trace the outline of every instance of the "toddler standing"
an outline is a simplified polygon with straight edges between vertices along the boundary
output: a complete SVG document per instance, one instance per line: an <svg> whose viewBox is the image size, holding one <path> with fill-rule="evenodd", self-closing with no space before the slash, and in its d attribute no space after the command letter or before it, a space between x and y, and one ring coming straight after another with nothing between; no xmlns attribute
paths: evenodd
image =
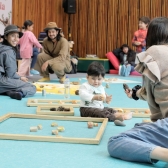
<svg viewBox="0 0 168 168"><path fill-rule="evenodd" d="M32 66L32 65L34 66L37 59L38 54L33 55L33 46L36 46L38 48L42 48L41 44L38 41L33 33L32 33L34 25L32 21L30 20L26 20L24 23L25 30L23 35L19 42L20 46L20 55L22 59L21 64L19 68L18 73L21 76L30 76L30 71L33 74L38 74L38 71L35 71ZM34 56L32 60L32 64L31 61L31 57ZM31 63L31 68L30 66Z"/></svg>
<svg viewBox="0 0 168 168"><path fill-rule="evenodd" d="M147 29L150 22L150 19L148 17L144 17L144 16L140 18L139 21L139 30L137 30L134 34L134 36L132 40L132 45L135 46L136 46L136 52L139 53L146 50L146 41Z"/></svg>

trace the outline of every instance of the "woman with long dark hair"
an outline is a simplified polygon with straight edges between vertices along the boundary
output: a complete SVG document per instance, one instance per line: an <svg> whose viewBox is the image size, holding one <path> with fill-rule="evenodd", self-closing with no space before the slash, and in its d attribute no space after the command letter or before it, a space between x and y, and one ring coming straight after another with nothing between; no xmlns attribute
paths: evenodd
<svg viewBox="0 0 168 168"><path fill-rule="evenodd" d="M151 113L151 119L154 123L146 123L136 124L134 128L117 136L111 137L108 144L108 148L109 154L113 157L119 158L124 160L144 162L155 163L159 160L163 161L168 162L168 65L168 18L164 17L160 17L152 20L149 25L146 42L147 42L147 50L137 55L138 65L134 68L143 75L143 86L136 86L132 89L126 89L127 96L136 100L141 99L146 100L149 106Z"/></svg>

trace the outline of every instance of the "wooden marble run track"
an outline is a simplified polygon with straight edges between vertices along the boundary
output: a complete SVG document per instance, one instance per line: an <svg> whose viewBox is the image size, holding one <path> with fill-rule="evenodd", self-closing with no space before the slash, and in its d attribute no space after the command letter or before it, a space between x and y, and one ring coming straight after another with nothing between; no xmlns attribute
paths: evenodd
<svg viewBox="0 0 168 168"><path fill-rule="evenodd" d="M114 107L112 108L118 111L116 112L126 113L131 112L134 114L132 116L136 118L149 118L151 114L150 110L146 108L126 108Z"/></svg>
<svg viewBox="0 0 168 168"><path fill-rule="evenodd" d="M27 104L27 106L41 106L39 105L44 106L48 106L53 107L55 105L63 106L78 107L80 106L80 100L66 100L50 99L28 99Z"/></svg>

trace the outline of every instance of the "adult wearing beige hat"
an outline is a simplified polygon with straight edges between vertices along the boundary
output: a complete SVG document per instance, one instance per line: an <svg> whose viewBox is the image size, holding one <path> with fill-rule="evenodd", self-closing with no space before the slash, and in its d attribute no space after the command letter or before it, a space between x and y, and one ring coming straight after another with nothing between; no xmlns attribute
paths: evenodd
<svg viewBox="0 0 168 168"><path fill-rule="evenodd" d="M40 82L49 81L50 81L49 73L55 73L59 79L60 83L63 83L65 79L66 76L65 75L66 73L70 73L72 69L70 57L70 53L69 44L67 40L60 34L61 28L58 28L57 24L54 22L49 22L44 30L47 34L47 36L43 41L43 46L44 52L39 54L37 60L36 64L34 68L38 71L40 72L41 76L43 76L43 78L39 80Z"/></svg>

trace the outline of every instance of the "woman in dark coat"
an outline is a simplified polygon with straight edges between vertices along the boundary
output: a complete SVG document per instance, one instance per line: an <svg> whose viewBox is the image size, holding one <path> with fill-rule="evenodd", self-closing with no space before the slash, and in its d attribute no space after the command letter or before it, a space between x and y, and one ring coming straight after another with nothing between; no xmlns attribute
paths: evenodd
<svg viewBox="0 0 168 168"><path fill-rule="evenodd" d="M129 68L129 73L130 73L135 70L134 69L134 68L136 64L135 65L136 52L129 48L130 47L126 44L123 44L121 47L114 50L113 49L113 54L117 57L120 62L120 65L122 65L121 74L121 76L123 72L123 76L125 76L130 75L126 72L128 71L124 71L126 69L128 70ZM124 72L125 72L126 75L124 75Z"/></svg>
<svg viewBox="0 0 168 168"><path fill-rule="evenodd" d="M10 25L6 27L4 31L4 37L3 35L4 40L3 41L1 45L0 43L0 94L3 95L7 95L14 99L20 100L23 98L21 97L33 96L36 92L36 87L28 82L28 79L24 77L19 76L16 72L17 72L16 57L17 47L16 47L20 37L24 34L20 32L19 32L16 25Z"/></svg>

